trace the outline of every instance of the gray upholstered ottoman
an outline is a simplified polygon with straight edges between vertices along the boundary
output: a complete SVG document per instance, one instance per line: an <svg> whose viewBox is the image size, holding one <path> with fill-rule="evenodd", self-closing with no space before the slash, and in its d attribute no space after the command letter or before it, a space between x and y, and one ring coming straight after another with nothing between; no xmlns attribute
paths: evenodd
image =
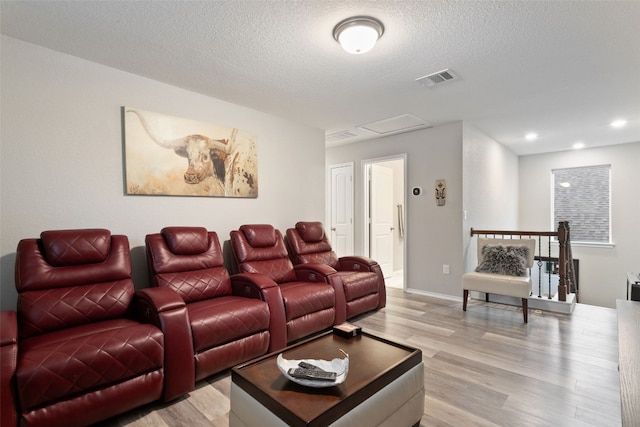
<svg viewBox="0 0 640 427"><path fill-rule="evenodd" d="M282 375L276 365L277 354L269 355L236 367L232 371L230 427L273 426L418 426L424 412L424 371L421 351L365 333L350 339L340 337L329 332L285 349L284 357L288 359L331 359L340 354L340 348L349 354L350 362L349 373L344 383L326 388L309 388L291 382Z"/></svg>

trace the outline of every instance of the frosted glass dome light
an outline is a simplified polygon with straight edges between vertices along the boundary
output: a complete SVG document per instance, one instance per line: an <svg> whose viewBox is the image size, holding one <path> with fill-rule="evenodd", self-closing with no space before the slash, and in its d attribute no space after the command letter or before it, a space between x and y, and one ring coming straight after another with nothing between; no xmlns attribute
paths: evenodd
<svg viewBox="0 0 640 427"><path fill-rule="evenodd" d="M348 18L342 21L335 26L333 33L334 38L337 40L345 51L352 54L362 54L371 50L384 32L384 27L381 21L371 17L360 16Z"/></svg>

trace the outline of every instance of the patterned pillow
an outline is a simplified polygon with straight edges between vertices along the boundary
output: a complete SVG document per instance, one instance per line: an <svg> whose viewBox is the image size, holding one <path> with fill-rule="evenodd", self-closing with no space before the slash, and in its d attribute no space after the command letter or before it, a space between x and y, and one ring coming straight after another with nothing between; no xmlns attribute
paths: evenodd
<svg viewBox="0 0 640 427"><path fill-rule="evenodd" d="M482 249L482 261L477 267L475 271L478 272L516 276L524 276L526 273L526 268L529 251L528 247L520 246L493 244L487 244Z"/></svg>

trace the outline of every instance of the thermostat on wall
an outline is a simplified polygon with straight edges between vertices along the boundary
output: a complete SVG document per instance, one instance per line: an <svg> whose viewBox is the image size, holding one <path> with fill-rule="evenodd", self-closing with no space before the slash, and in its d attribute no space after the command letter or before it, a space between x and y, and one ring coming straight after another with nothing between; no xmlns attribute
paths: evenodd
<svg viewBox="0 0 640 427"><path fill-rule="evenodd" d="M420 187L413 187L412 189L412 193L414 196L418 196L422 194L422 188Z"/></svg>

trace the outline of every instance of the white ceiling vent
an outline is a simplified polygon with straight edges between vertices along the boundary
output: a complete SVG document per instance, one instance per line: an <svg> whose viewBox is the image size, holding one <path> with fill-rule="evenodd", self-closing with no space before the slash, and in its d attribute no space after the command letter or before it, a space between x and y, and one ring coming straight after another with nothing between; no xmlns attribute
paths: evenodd
<svg viewBox="0 0 640 427"><path fill-rule="evenodd" d="M415 116L408 114L402 115L359 126L358 128L382 135L405 132L425 128L431 127L431 124Z"/></svg>
<svg viewBox="0 0 640 427"><path fill-rule="evenodd" d="M326 142L336 142L340 141L357 137L359 135L350 131L346 130L344 131L337 132L326 136Z"/></svg>
<svg viewBox="0 0 640 427"><path fill-rule="evenodd" d="M450 81L458 79L458 76L448 69L425 76L417 78L416 82L428 87L433 86Z"/></svg>

